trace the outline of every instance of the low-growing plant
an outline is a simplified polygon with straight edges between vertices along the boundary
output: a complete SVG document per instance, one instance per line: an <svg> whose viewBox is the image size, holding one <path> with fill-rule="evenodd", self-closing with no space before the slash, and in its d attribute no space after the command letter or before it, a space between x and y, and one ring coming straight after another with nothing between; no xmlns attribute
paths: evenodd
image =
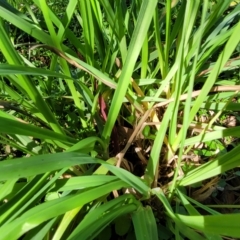
<svg viewBox="0 0 240 240"><path fill-rule="evenodd" d="M206 199L213 199L226 189L238 190L237 186L230 185L231 178L240 181L238 172L240 147L237 143L240 132L236 117L235 125L229 126L223 119L230 115L235 116L239 110L238 95L239 90L240 6L230 0L178 1L136 0L126 1L88 0L54 1L36 0L11 4L0 0L0 77L1 100L0 123L1 160L0 165L0 239L110 239L222 239L226 237L240 238L239 215L238 210L240 205L220 202L207 204ZM235 210L226 213L225 209Z"/></svg>

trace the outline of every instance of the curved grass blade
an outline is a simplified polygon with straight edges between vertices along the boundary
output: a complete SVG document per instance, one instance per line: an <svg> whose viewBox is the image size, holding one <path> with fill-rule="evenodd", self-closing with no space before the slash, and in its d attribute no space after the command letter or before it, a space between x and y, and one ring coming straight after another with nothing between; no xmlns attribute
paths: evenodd
<svg viewBox="0 0 240 240"><path fill-rule="evenodd" d="M212 177L225 172L231 169L233 169L239 166L239 158L240 146L238 146L234 148L234 149L227 153L222 156L218 157L215 159L206 163L195 169L187 173L179 183L179 185L184 186L193 184Z"/></svg>
<svg viewBox="0 0 240 240"><path fill-rule="evenodd" d="M26 76L18 75L17 80L19 81L15 82L15 85L21 85L21 87L24 92L34 103L39 110L40 114L49 124L54 131L58 133L65 134L61 128L58 122L49 107L44 100L38 89L36 88L35 84L31 81L30 77ZM0 21L0 32L1 36L0 41L0 45L1 51L6 60L9 64L18 65L24 65L23 61L22 60L17 52L14 48L9 38L3 25L2 21Z"/></svg>
<svg viewBox="0 0 240 240"><path fill-rule="evenodd" d="M101 164L105 167L120 179L125 182L129 184L130 186L135 188L135 189L146 197L148 197L150 193L150 189L142 180L131 173L121 168L118 168L109 164L103 164L105 163Z"/></svg>
<svg viewBox="0 0 240 240"><path fill-rule="evenodd" d="M201 105L204 101L210 90L214 84L218 75L219 75L228 60L235 49L240 40L240 34L239 36L240 28L240 21L234 28L233 32L229 38L223 50L219 56L217 61L210 74L205 82L204 86L202 88L201 93L197 98L194 105L191 110L190 114L189 115L189 123L193 120ZM176 150L179 143L181 139L182 134L182 130L180 130L180 131L175 142L172 149Z"/></svg>
<svg viewBox="0 0 240 240"><path fill-rule="evenodd" d="M19 14L18 14L15 12L8 11L5 7L0 6L0 17L4 19L21 29L25 32L42 42L52 45L52 40L50 36L38 26L37 27L34 23L27 19L25 15Z"/></svg>
<svg viewBox="0 0 240 240"><path fill-rule="evenodd" d="M146 207L142 207L140 206L137 211L133 212L132 217L134 228L136 235L136 239L139 240L143 240L147 239L152 240L158 239L158 235L156 221L152 211L152 208L148 206Z"/></svg>
<svg viewBox="0 0 240 240"><path fill-rule="evenodd" d="M42 173L49 172L63 168L72 166L80 164L101 163L104 161L97 160L89 156L90 155L74 152L64 152L66 153L61 153L49 154L34 156L26 158L18 158L10 160L0 162L0 181L9 179L25 177L37 175Z"/></svg>
<svg viewBox="0 0 240 240"><path fill-rule="evenodd" d="M140 52L142 46L152 19L154 12L156 6L158 1L156 0L152 0L151 2L147 1L143 1L139 14L135 29L131 40L126 59L121 75L119 79L118 86L114 95L111 106L109 112L107 121L102 134L102 137L109 142L110 135L111 133L119 112L130 81L131 76L138 56Z"/></svg>
<svg viewBox="0 0 240 240"><path fill-rule="evenodd" d="M105 144L100 138L96 137L90 137L86 138L80 141L69 148L67 150L68 152L79 151L83 152L83 151L88 153L92 150L93 150L94 147L97 142L100 143L102 148L105 149L106 149L106 145Z"/></svg>
<svg viewBox="0 0 240 240"><path fill-rule="evenodd" d="M80 239L78 238L85 239L92 239L98 235L106 226L119 216L124 215L135 210L139 204L139 202L135 200L133 196L131 195L123 195L100 206L91 211L86 215L82 221L72 233L69 237L68 239L71 240ZM91 231L89 231L89 228L91 228Z"/></svg>
<svg viewBox="0 0 240 240"><path fill-rule="evenodd" d="M15 120L4 118L6 117L0 117L0 133L12 134L16 135L17 134L19 135L30 136L38 138L47 140L47 139L61 142L71 146L71 145L76 143L76 140L70 137L54 132L50 130L40 128L33 125L22 123Z"/></svg>
<svg viewBox="0 0 240 240"><path fill-rule="evenodd" d="M233 128L229 128L218 130L211 132L206 133L202 136L197 136L187 139L186 140L184 144L186 146L193 145L197 143L202 142L212 141L218 139L219 139L230 136L235 137L240 137L240 127L231 127Z"/></svg>
<svg viewBox="0 0 240 240"><path fill-rule="evenodd" d="M63 197L52 201L46 202L31 209L25 213L20 217L8 224L0 228L2 234L1 236L2 240L17 239L21 236L26 232L44 222L50 219L63 214L71 210L81 206L98 198L110 193L111 191L119 189L123 187L128 187L128 185L122 181L118 180L90 190L70 196Z"/></svg>
<svg viewBox="0 0 240 240"><path fill-rule="evenodd" d="M0 64L1 68L0 69L0 75L3 76L21 74L21 75L40 76L46 76L59 78L64 79L72 79L72 77L62 74L50 70L44 69L31 67L14 65L6 64Z"/></svg>
<svg viewBox="0 0 240 240"><path fill-rule="evenodd" d="M68 179L58 179L55 183L55 184L51 189L50 191L54 192L57 191L67 191L78 190L93 187L99 186L110 182L112 181L116 181L118 179L116 176L100 175L92 175L90 176L84 176L72 177Z"/></svg>
<svg viewBox="0 0 240 240"><path fill-rule="evenodd" d="M200 230L204 233L218 235L222 235L230 237L234 237L239 238L240 236L240 223L239 225L240 214L226 214L222 215L206 216L188 216L180 215L176 214L176 216L181 222L194 229Z"/></svg>
<svg viewBox="0 0 240 240"><path fill-rule="evenodd" d="M175 213L174 213L172 208L168 200L164 194L161 188L154 188L152 191L152 193L156 195L163 204L164 205L168 218L167 216L168 221L170 217L170 221L172 222L172 220L176 223L179 230L177 231L181 231L183 235L184 235L190 239L202 240L206 239L204 238L199 234L195 232L195 231L188 227L181 221L177 218ZM172 231L175 232L175 229Z"/></svg>

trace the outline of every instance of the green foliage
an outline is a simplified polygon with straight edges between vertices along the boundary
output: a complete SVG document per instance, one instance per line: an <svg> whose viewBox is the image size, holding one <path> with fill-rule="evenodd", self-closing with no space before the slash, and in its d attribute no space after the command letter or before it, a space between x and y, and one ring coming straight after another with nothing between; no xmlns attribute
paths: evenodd
<svg viewBox="0 0 240 240"><path fill-rule="evenodd" d="M106 239L120 238L129 239L222 239L226 237L240 238L239 212L233 210L240 207L235 203L212 204L219 191L238 190L238 186L230 186L231 179L239 180L239 173L236 169L239 165L239 144L240 129L238 125L239 95L240 5L230 0L178 1L137 0L127 1L88 0L54 1L37 0L29 1L10 1L0 0L0 179L0 239ZM227 121L231 115L237 121L230 127ZM211 207L204 203L207 198L211 203ZM219 207L221 211L215 211L214 207ZM226 208L233 211L226 214Z"/></svg>

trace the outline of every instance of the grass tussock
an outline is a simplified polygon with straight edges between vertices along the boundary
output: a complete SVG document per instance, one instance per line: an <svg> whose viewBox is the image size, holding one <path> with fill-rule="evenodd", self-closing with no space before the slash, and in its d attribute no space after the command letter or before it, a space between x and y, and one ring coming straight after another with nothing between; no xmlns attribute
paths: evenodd
<svg viewBox="0 0 240 240"><path fill-rule="evenodd" d="M158 239L235 239L240 237L239 218L239 153L240 119L238 114L240 105L239 101L240 25L239 21L240 7L238 1L184 0L171 1L143 0L121 1L94 0L48 1L37 0L20 2L0 0L0 170L0 227L1 239Z"/></svg>

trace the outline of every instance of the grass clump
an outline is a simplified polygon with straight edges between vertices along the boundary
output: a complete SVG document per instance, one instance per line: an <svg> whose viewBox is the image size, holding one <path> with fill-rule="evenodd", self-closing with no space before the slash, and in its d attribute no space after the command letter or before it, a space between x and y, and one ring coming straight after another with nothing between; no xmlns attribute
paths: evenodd
<svg viewBox="0 0 240 240"><path fill-rule="evenodd" d="M239 148L238 140L240 133L238 111L239 74L240 6L229 0L221 1L200 0L192 1L159 1L155 0L113 1L100 0L68 1L34 1L11 3L1 0L0 5L0 51L1 55L0 82L1 95L0 128L1 157L0 168L0 227L1 239L172 239L219 239L240 237L238 188L239 176Z"/></svg>

